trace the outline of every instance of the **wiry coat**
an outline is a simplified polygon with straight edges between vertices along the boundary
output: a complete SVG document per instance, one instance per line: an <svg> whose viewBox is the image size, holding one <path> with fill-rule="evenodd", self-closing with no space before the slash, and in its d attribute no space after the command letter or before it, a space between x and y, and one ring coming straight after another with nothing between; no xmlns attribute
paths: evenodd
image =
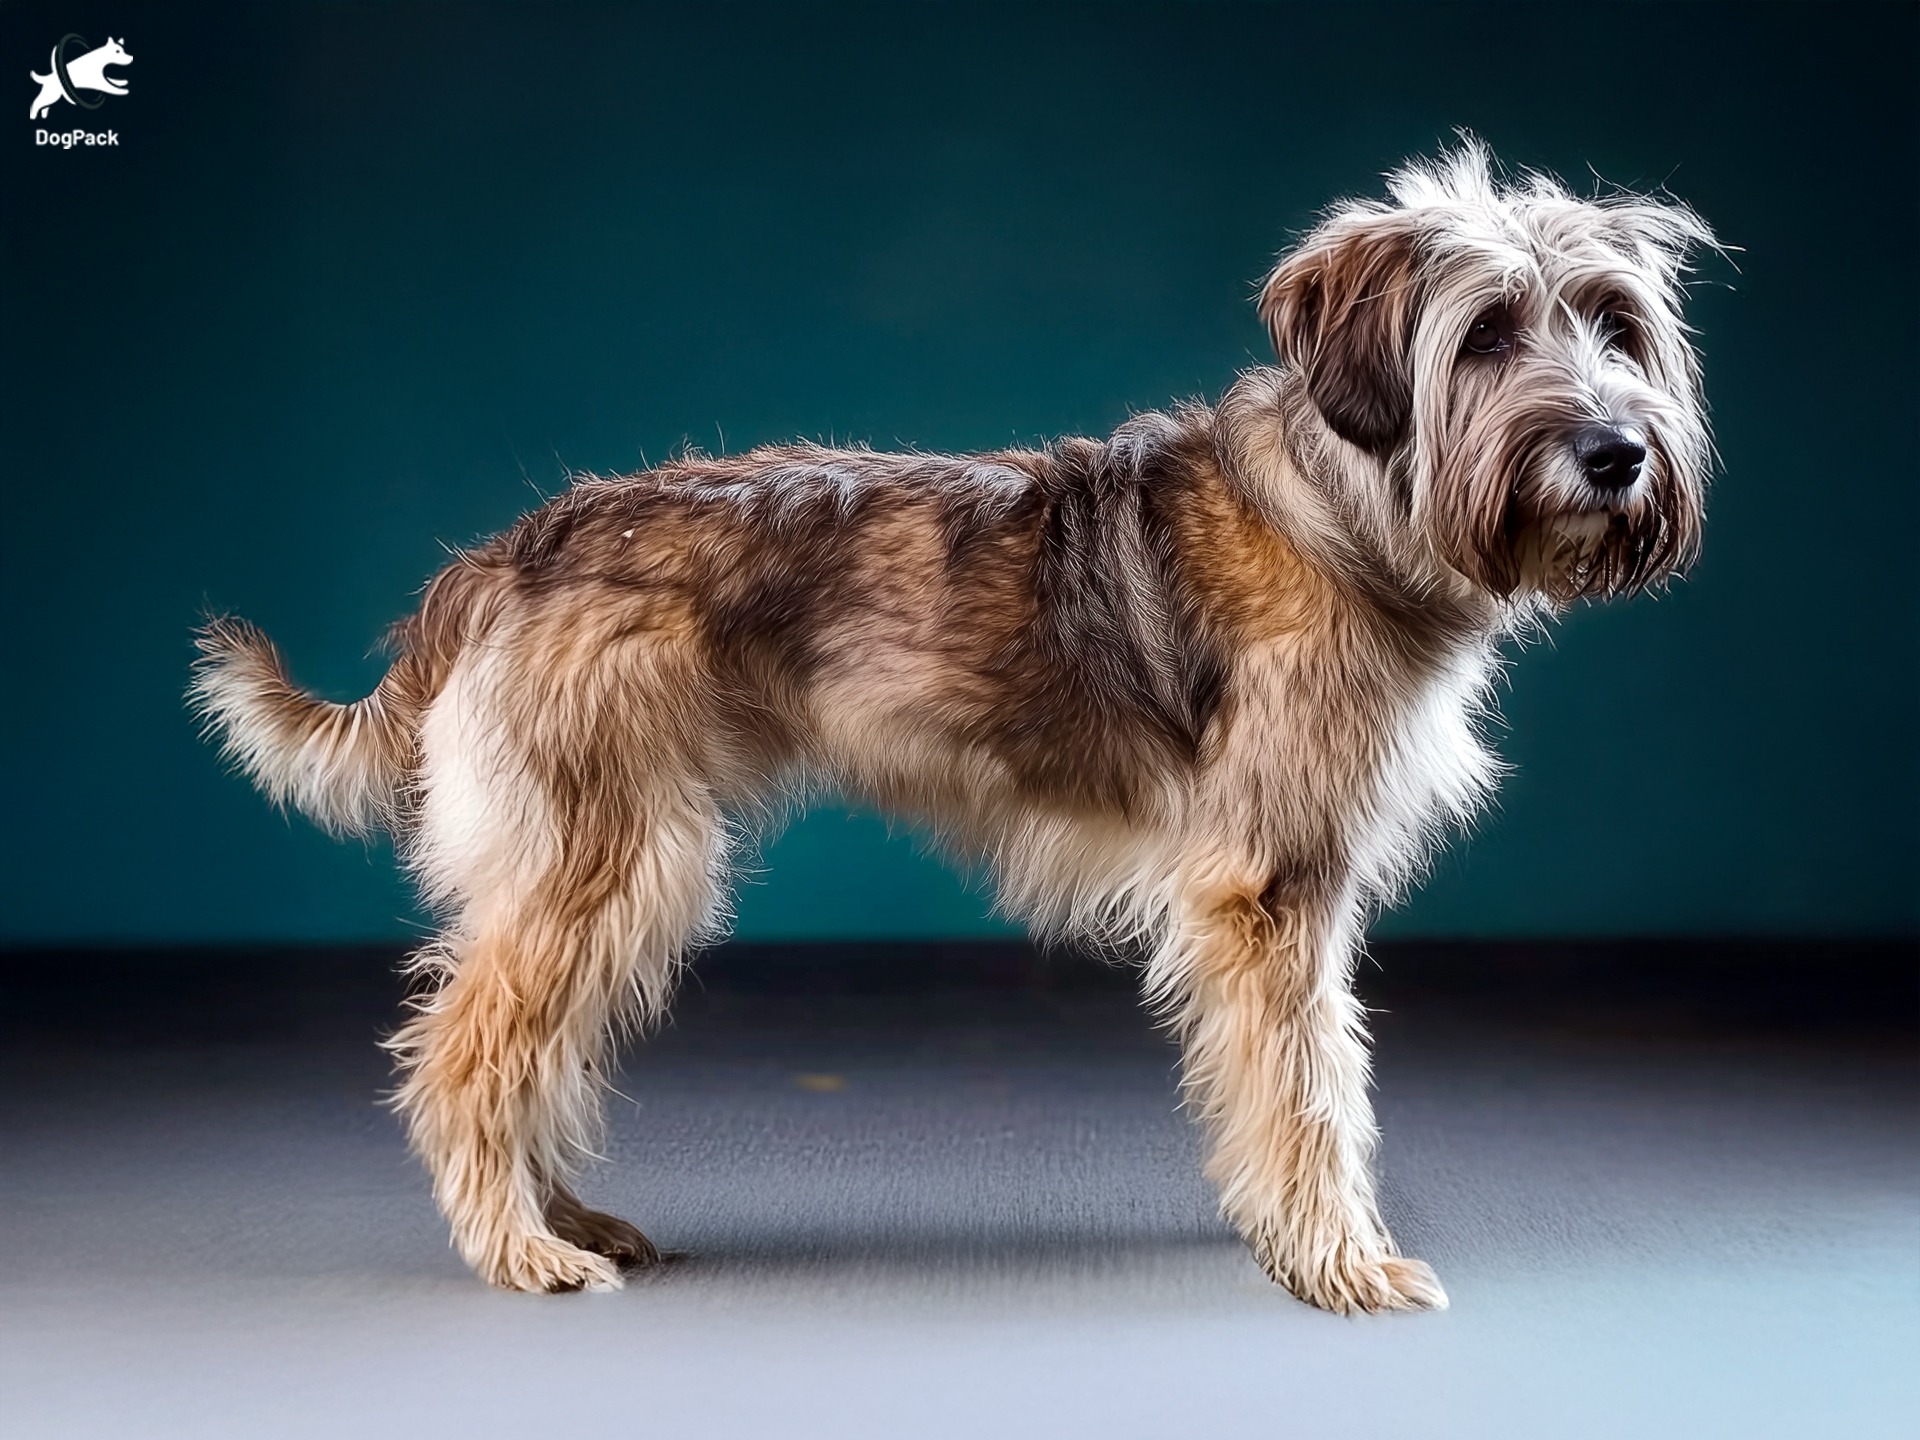
<svg viewBox="0 0 1920 1440"><path fill-rule="evenodd" d="M592 1140L611 1029L661 1012L687 947L723 928L727 860L735 828L814 791L837 791L919 819L994 871L1004 905L1044 928L1143 945L1146 991L1182 1034L1189 1094L1214 1136L1210 1173L1267 1271L1305 1297L1340 1310L1445 1303L1430 1270L1395 1253L1374 1204L1363 1028L1347 980L1362 918L1487 791L1496 768L1474 733L1503 632L1571 596L1631 590L1683 562L1695 543L1707 451L1693 358L1678 319L1678 267L1705 228L1677 206L1574 200L1544 181L1503 193L1474 149L1395 178L1397 205L1343 207L1273 273L1261 299L1284 366L1245 373L1218 405L1136 417L1109 438L961 458L794 445L585 481L446 570L397 633L396 665L367 701L333 707L293 689L265 638L234 621L210 624L196 694L239 762L268 792L342 828L387 825L447 923L425 958L443 980L394 1041L406 1075L401 1101L464 1255L493 1281L529 1289L608 1284L652 1248L632 1226L581 1207L565 1183ZM1597 424L1632 436L1644 453L1628 486L1596 491L1576 437ZM1469 326L1512 343L1462 350Z"/></svg>

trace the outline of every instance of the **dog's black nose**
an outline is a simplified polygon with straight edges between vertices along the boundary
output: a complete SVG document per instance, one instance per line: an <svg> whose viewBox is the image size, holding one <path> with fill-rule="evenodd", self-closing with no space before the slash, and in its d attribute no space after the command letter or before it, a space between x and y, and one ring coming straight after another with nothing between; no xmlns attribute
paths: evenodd
<svg viewBox="0 0 1920 1440"><path fill-rule="evenodd" d="M1646 448L1633 433L1611 426L1595 425L1581 430L1574 439L1574 453L1588 482L1599 490L1617 490L1628 488L1637 480L1646 457Z"/></svg>

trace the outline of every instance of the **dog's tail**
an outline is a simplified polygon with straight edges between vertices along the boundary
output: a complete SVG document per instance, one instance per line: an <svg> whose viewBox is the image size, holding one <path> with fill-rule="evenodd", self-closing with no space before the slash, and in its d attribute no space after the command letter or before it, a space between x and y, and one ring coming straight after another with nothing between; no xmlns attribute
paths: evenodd
<svg viewBox="0 0 1920 1440"><path fill-rule="evenodd" d="M334 834L362 834L391 825L397 796L413 763L419 706L406 655L401 656L371 695L350 704L331 703L297 687L289 678L277 648L264 633L246 621L224 616L209 619L195 635L200 657L188 697L210 736L217 737L225 756L277 805L295 807Z"/></svg>
<svg viewBox="0 0 1920 1440"><path fill-rule="evenodd" d="M441 689L477 618L472 572L456 565L432 584L419 613L395 628L396 659L373 693L348 705L326 701L294 685L273 642L253 624L227 615L208 618L195 635L200 655L187 696L209 737L217 738L226 757L277 805L294 807L334 834L360 834L396 828L409 779L417 767L419 727L424 711Z"/></svg>

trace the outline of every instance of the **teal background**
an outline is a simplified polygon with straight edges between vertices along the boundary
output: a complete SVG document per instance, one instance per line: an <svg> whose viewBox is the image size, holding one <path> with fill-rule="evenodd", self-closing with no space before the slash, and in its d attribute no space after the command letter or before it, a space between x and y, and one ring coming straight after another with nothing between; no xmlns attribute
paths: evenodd
<svg viewBox="0 0 1920 1440"><path fill-rule="evenodd" d="M782 6L774 9L354 4L224 8L6 4L0 46L17 108L0 133L0 464L4 465L6 883L0 941L352 940L405 934L419 924L386 852L330 842L221 773L181 709L190 625L203 602L243 612L276 634L301 679L346 698L378 678L372 643L452 545L502 527L573 468L632 469L687 442L717 450L795 435L965 449L1110 428L1131 410L1219 389L1264 352L1250 285L1316 208L1469 126L1510 162L1677 192L1742 251L1707 267L1696 305L1725 467L1696 576L1661 599L1578 613L1513 669L1502 749L1519 767L1498 807L1383 932L1506 935L1912 933L1920 916L1916 676L1916 11L1912 5ZM740 932L754 938L994 934L982 897L872 819L822 812L770 847L742 894ZM131 95L52 123L118 130L118 149L61 153L33 146L26 75L66 31L125 39Z"/></svg>

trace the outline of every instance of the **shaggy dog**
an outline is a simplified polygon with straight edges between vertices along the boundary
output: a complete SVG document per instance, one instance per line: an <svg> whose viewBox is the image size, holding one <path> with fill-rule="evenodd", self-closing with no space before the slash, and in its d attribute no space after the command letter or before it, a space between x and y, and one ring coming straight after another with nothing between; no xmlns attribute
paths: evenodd
<svg viewBox="0 0 1920 1440"><path fill-rule="evenodd" d="M1672 573L1695 553L1711 449L1681 302L1688 254L1712 236L1687 208L1628 195L1586 201L1535 175L1507 184L1471 144L1390 176L1390 201L1341 204L1277 265L1258 299L1281 363L1242 374L1218 403L1138 416L1108 438L958 457L791 444L578 484L441 572L395 635L397 659L372 696L337 706L295 689L266 638L236 620L206 626L194 698L231 757L266 793L340 831L390 830L445 927L419 959L439 980L391 1042L404 1077L398 1100L462 1256L493 1284L532 1291L611 1287L655 1250L634 1226L584 1207L567 1183L593 1146L614 1036L664 1013L688 949L721 933L730 853L741 828L810 793L837 792L916 819L991 868L1003 904L1041 930L1136 947L1146 996L1183 1042L1185 1094L1208 1130L1220 1204L1269 1275L1301 1298L1340 1312L1444 1305L1430 1267L1398 1253L1376 1205L1364 1016L1348 985L1364 919L1486 795L1498 769L1477 736L1502 638L1578 598L1624 595Z"/></svg>

